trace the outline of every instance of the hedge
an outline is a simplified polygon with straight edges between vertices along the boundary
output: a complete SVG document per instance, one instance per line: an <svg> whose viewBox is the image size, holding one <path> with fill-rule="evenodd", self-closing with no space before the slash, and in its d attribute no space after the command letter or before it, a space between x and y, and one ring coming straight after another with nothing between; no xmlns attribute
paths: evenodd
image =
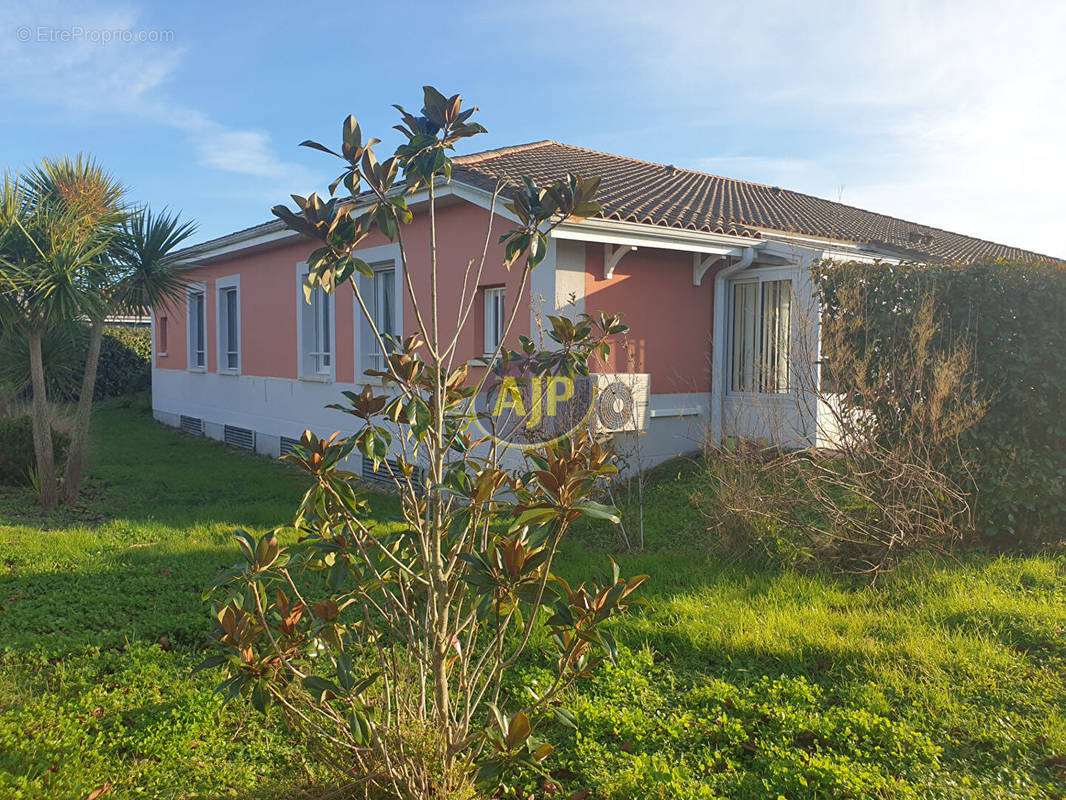
<svg viewBox="0 0 1066 800"><path fill-rule="evenodd" d="M116 326L106 326L101 345L101 352L94 395L94 400L125 395L149 389L151 384L151 336L149 327Z"/></svg>
<svg viewBox="0 0 1066 800"><path fill-rule="evenodd" d="M30 485L30 473L36 466L33 438L32 419L28 416L9 418L0 418L0 485L15 486ZM52 436L56 462L61 464L69 443L69 436L53 430Z"/></svg>
<svg viewBox="0 0 1066 800"><path fill-rule="evenodd" d="M962 335L973 345L979 392L989 403L987 413L979 423L964 434L961 443L976 489L973 497L978 529L998 545L1008 546L1020 542L1059 542L1064 536L1066 516L1066 269L1061 265L994 262L962 266L855 264L819 266L815 276L826 304L835 304L842 281L859 281L863 287L864 313L870 321L864 345L873 358L877 358L878 329L888 331L900 315L912 315L925 297L934 297L942 346Z"/></svg>

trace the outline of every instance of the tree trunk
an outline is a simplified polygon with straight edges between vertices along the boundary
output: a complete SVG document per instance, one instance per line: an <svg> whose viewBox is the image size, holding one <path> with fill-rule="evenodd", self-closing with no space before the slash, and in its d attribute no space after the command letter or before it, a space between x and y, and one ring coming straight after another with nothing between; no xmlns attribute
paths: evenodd
<svg viewBox="0 0 1066 800"><path fill-rule="evenodd" d="M103 317L93 321L90 331L90 337L76 415L64 473L63 496L64 502L71 503L77 499L85 453L88 443L93 399L104 327Z"/></svg>
<svg viewBox="0 0 1066 800"><path fill-rule="evenodd" d="M48 411L41 345L41 331L31 329L27 334L30 360L32 391L32 424L39 490L39 501L43 507L54 508L58 502L51 424Z"/></svg>

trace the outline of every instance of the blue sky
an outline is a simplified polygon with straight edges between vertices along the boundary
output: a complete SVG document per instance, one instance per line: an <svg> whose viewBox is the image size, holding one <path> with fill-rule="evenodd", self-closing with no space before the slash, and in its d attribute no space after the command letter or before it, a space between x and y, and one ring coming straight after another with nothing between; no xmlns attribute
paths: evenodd
<svg viewBox="0 0 1066 800"><path fill-rule="evenodd" d="M393 102L418 109L423 82L463 95L481 108L480 119L490 132L470 142L467 152L547 138L606 151L776 185L1059 256L1066 256L1066 160L1063 156L1066 3L897 2L712 3L708 2L364 3L317 4L0 2L0 106L5 110L0 141L4 167L15 170L48 155L88 151L130 186L136 200L179 209L199 222L201 240L270 219L269 208L294 192L322 191L336 170L328 157L296 146L305 137L335 143L343 117L354 112L365 130L385 140L381 153L395 146ZM166 41L105 42L103 31L143 32Z"/></svg>

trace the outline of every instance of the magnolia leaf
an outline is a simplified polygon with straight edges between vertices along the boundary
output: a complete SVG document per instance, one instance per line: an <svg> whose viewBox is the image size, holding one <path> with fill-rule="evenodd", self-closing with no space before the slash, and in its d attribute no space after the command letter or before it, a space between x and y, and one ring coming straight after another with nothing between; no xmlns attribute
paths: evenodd
<svg viewBox="0 0 1066 800"><path fill-rule="evenodd" d="M339 157L343 157L342 156L329 148L319 143L312 140L306 140L301 142L299 146L315 149L325 153Z"/></svg>
<svg viewBox="0 0 1066 800"><path fill-rule="evenodd" d="M531 734L531 725L528 716L523 712L518 712L511 718L506 739L509 748L513 749L525 740Z"/></svg>
<svg viewBox="0 0 1066 800"><path fill-rule="evenodd" d="M578 730L578 721L576 715L570 710L560 706L552 707L552 714L559 723L574 730Z"/></svg>
<svg viewBox="0 0 1066 800"><path fill-rule="evenodd" d="M315 675L309 675L304 678L302 682L304 688L316 698L320 702L325 699L327 694L335 696L342 696L344 693L335 683L323 677Z"/></svg>
<svg viewBox="0 0 1066 800"><path fill-rule="evenodd" d="M621 520L620 514L616 508L609 506L590 500L587 500L574 505L574 509L580 511L585 515L592 518L607 520L615 524L619 524Z"/></svg>

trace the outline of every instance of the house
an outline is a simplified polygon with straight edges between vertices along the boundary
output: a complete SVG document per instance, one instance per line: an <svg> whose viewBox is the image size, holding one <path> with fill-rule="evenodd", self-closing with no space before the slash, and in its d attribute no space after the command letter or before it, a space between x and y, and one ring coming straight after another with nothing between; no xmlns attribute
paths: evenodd
<svg viewBox="0 0 1066 800"><path fill-rule="evenodd" d="M624 435L646 466L699 447L706 437L734 434L811 444L822 438L818 409L805 401L805 388L817 381L818 321L808 267L816 259L971 262L980 259L1043 260L1038 254L889 217L791 191L593 151L549 140L455 158L452 178L438 188L438 240L442 273L437 300L444 316L457 313L464 267L484 246L492 192L497 183L526 176L541 184L571 173L600 177L600 217L562 223L552 234L546 259L534 271L520 301L525 308L509 338L536 334L544 313L621 312L631 330L624 348L616 348L606 372L649 374L643 436ZM162 422L275 456L286 450L306 427L322 434L350 430L350 417L324 408L343 391L376 382L362 373L383 362L347 284L331 296L318 291L305 303L301 288L312 243L273 221L188 248L182 255L189 265L186 302L154 310L153 406ZM512 227L506 211L496 206L474 325L466 327L459 346L471 362L495 348L503 306L515 301L519 271L507 272L497 236ZM398 246L376 232L357 253L375 272L357 280L380 329L400 334L412 332L413 307L405 291ZM421 303L428 298L427 218L414 200L415 219L405 230L412 281Z"/></svg>

